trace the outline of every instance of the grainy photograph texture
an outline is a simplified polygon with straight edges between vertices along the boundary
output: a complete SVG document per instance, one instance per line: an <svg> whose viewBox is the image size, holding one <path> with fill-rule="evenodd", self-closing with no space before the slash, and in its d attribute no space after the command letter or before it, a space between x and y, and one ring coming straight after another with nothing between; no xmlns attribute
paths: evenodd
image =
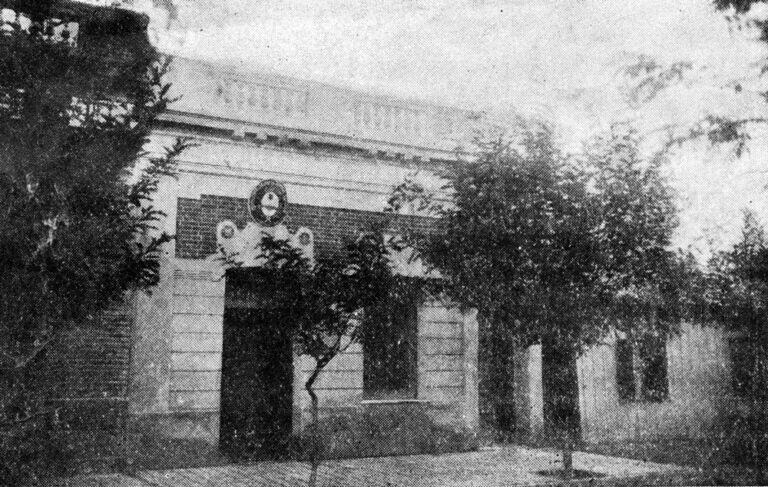
<svg viewBox="0 0 768 487"><path fill-rule="evenodd" d="M519 485L768 485L768 66L768 3L757 0L542 0L389 0L380 2L225 0L0 0L0 486L123 487L303 486L496 487Z"/></svg>

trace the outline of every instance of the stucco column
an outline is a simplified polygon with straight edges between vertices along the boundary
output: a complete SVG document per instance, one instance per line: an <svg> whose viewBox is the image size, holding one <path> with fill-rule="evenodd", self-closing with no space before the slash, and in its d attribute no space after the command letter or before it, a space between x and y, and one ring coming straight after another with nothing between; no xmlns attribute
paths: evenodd
<svg viewBox="0 0 768 487"><path fill-rule="evenodd" d="M463 314L464 369L464 393L462 413L465 426L471 431L479 433L479 425L478 356L479 328L478 330L477 310L472 309Z"/></svg>
<svg viewBox="0 0 768 487"><path fill-rule="evenodd" d="M514 362L515 366L514 375L514 403L517 428L526 435L537 436L543 431L544 423L543 402L542 365L541 345L533 345L524 349L515 351Z"/></svg>
<svg viewBox="0 0 768 487"><path fill-rule="evenodd" d="M134 297L134 317L131 340L131 358L129 370L129 414L138 415L168 412L169 403L174 273L175 242L171 241L165 244L160 255L159 283L149 292L137 291ZM175 234L177 207L177 181L171 177L165 177L160 183L152 203L155 207L166 214L159 223L155 235L165 232L169 234Z"/></svg>

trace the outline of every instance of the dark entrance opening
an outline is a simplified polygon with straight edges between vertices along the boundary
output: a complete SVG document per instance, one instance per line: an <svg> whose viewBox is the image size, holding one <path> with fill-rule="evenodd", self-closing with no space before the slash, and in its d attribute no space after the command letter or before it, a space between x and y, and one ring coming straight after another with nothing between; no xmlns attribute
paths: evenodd
<svg viewBox="0 0 768 487"><path fill-rule="evenodd" d="M235 458L277 459L286 456L292 424L293 355L286 312L274 298L275 284L269 282L255 269L239 269L227 272L226 299L223 328L223 343L220 422L220 446L223 452Z"/></svg>
<svg viewBox="0 0 768 487"><path fill-rule="evenodd" d="M565 438L565 434L570 433L570 438L577 441L580 439L580 421L578 379L576 365L576 354L570 349L545 340L542 344L542 362L543 408L545 432L552 438Z"/></svg>
<svg viewBox="0 0 768 487"><path fill-rule="evenodd" d="M481 427L486 440L505 442L514 440L516 431L515 403L514 398L514 352L516 345L513 335L501 327L494 327L487 323L483 323L480 327L480 334L479 338L481 354L479 356L479 378L480 412Z"/></svg>

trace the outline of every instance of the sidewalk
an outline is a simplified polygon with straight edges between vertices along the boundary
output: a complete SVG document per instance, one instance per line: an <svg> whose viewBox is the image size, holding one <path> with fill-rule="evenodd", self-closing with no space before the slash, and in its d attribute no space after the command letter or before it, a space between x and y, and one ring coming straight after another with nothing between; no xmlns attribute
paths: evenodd
<svg viewBox="0 0 768 487"><path fill-rule="evenodd" d="M502 448L465 453L355 459L326 461L320 468L318 485L332 487L498 487L514 485L551 485L560 483L557 478L539 472L561 468L559 456L555 451L515 446L508 446ZM225 466L166 470L141 471L131 477L123 474L81 476L62 480L58 487L98 487L107 486L130 487L244 487L267 486L296 487L305 485L310 471L306 463L292 462L260 462ZM651 483L662 485L674 483L676 478L693 478L696 471L682 467L576 452L574 456L574 469L598 473L598 478L584 478L573 483L579 485L645 485Z"/></svg>

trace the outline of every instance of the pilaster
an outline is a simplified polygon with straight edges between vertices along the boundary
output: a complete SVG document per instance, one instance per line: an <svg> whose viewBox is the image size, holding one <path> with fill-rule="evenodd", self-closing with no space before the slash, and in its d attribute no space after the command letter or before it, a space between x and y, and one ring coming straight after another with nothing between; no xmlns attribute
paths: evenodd
<svg viewBox="0 0 768 487"><path fill-rule="evenodd" d="M473 309L463 313L463 338L464 348L463 352L464 376L464 389L463 408L462 413L465 425L470 431L479 432L479 405L478 376L478 329L477 310Z"/></svg>
<svg viewBox="0 0 768 487"><path fill-rule="evenodd" d="M129 392L129 414L136 415L167 413L169 404L173 301L175 241L164 244L160 257L159 283L149 291L140 291L135 294L134 304L135 310L131 342L131 362L129 368L130 379ZM177 202L176 192L177 186L176 180L167 176L160 183L153 202L154 207L165 213L156 229L149 237L156 236L164 232L171 234L175 233Z"/></svg>
<svg viewBox="0 0 768 487"><path fill-rule="evenodd" d="M533 345L515 352L514 362L515 366L514 375L514 392L515 414L517 421L517 427L519 431L528 436L538 436L543 430L544 423L543 404L542 364L541 345Z"/></svg>

